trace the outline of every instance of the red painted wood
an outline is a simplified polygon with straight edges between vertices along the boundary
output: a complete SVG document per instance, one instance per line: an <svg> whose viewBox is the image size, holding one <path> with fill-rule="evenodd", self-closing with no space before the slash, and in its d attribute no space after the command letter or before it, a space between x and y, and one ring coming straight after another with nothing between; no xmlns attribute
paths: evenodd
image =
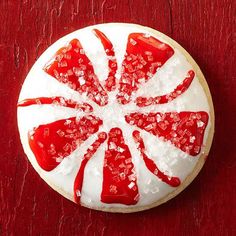
<svg viewBox="0 0 236 236"><path fill-rule="evenodd" d="M236 217L236 176L235 172L236 164L236 112L235 41L235 15L236 5L234 0L202 0L196 1L182 0L176 1L158 0L126 0L122 1L112 0L66 0L0 0L0 125L1 129L0 142L0 235L150 235L236 235L235 221ZM195 181L180 195L166 204L154 209L144 212L126 215L99 212L79 207L62 197L51 189L39 177L27 160L21 146L16 123L16 103L20 88L28 71L40 54L52 43L62 36L79 28L92 24L112 21L119 22L131 22L138 23L155 28L172 37L184 46L198 62L206 77L212 92L216 114L216 131L213 146L205 166Z"/></svg>

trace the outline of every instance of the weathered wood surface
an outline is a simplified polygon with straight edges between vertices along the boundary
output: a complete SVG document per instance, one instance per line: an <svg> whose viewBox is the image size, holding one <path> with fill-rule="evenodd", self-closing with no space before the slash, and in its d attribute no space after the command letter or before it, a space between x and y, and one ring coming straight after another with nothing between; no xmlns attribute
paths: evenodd
<svg viewBox="0 0 236 236"><path fill-rule="evenodd" d="M0 128L0 235L130 235L236 235L236 173L236 118L235 27L236 2L232 0L200 0L196 1L182 0L127 0L121 1L109 0L0 0ZM75 30L88 25L103 22L132 22L152 27L172 37L188 50L200 65L208 81L213 97L216 115L216 131L213 146L206 164L196 180L180 195L166 204L154 209L144 212L126 215L103 213L79 207L62 197L51 189L39 177L27 160L21 146L16 121L16 103L20 88L27 73L39 55L52 43L62 36Z"/></svg>

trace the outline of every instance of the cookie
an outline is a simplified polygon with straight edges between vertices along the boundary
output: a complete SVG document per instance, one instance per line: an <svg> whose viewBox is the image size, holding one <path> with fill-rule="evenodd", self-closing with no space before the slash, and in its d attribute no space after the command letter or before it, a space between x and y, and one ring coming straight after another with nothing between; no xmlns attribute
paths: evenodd
<svg viewBox="0 0 236 236"><path fill-rule="evenodd" d="M29 160L40 176L54 189L65 197L85 207L110 212L132 212L145 210L160 205L177 195L196 177L206 160L212 141L214 130L214 111L210 92L204 77L197 64L185 50L173 40L158 31L135 24L110 23L91 26L74 32L60 39L48 48L35 63L24 82L18 101L18 124L22 145Z"/></svg>

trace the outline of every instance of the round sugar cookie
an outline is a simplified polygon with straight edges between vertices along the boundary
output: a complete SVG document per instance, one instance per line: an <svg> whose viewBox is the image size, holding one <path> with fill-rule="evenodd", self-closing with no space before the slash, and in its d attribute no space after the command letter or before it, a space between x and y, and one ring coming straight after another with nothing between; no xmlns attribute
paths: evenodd
<svg viewBox="0 0 236 236"><path fill-rule="evenodd" d="M48 48L35 63L24 82L18 101L18 124L21 140L25 153L35 169L44 180L54 189L65 197L83 206L94 209L111 212L132 212L144 210L160 205L180 193L196 176L202 167L208 154L212 141L214 130L214 111L211 96L205 79L197 64L185 50L173 40L158 31L140 25L120 23L110 23L91 26L76 31L60 39Z"/></svg>

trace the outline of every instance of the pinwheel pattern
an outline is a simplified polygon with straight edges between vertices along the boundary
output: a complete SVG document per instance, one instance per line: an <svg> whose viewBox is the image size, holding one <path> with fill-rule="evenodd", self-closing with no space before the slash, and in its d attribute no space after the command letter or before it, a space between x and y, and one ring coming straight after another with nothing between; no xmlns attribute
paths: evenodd
<svg viewBox="0 0 236 236"><path fill-rule="evenodd" d="M109 70L107 78L102 81L98 79L91 62L87 56L79 39L74 39L65 46L57 51L52 61L45 65L44 71L57 81L64 84L82 95L88 96L84 102L79 102L61 97L41 97L25 99L19 102L17 106L22 107L40 104L53 104L76 109L84 114L79 118L73 117L55 121L51 123L41 125L28 132L29 145L34 154L39 165L44 171L50 171L54 169L92 135L97 137L84 154L76 177L74 181L74 199L79 204L83 185L84 171L87 164L103 143L106 147L103 166L103 183L101 195L101 201L105 203L118 203L128 205L135 205L139 200L139 189L137 183L137 177L129 146L125 141L122 128L117 125L106 132L100 128L110 120L104 120L94 112L93 103L101 109L109 104L109 94L117 91L115 100L121 106L126 106L133 102L137 108L137 112L125 114L124 118L127 125L135 128L130 138L134 140L139 153L149 171L166 184L174 188L182 184L178 176L169 176L160 170L146 150L147 143L141 132L145 132L172 144L177 148L193 157L200 153L205 130L208 123L208 113L204 111L193 112L189 111L159 113L161 112L140 112L140 108L168 103L180 96L188 89L195 77L194 70L187 71L186 76L178 86L171 92L161 96L137 97L133 96L146 82L153 78L154 74L173 56L174 52L173 48L154 37L143 33L133 33L129 34L126 46L126 51L122 64L121 77L117 76L118 65L112 43L103 32L95 28L93 32L104 48L107 57Z"/></svg>

